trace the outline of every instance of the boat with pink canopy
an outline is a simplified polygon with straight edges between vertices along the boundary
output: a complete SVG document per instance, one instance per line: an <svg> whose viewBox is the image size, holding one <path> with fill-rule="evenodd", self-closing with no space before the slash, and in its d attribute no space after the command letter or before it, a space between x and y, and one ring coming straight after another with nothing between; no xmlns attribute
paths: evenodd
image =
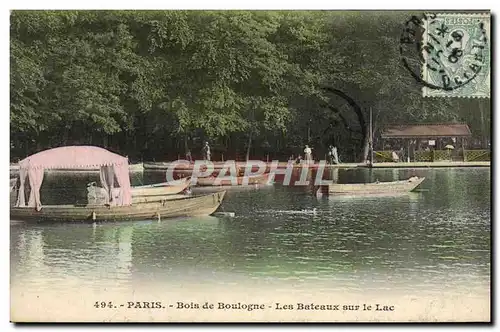
<svg viewBox="0 0 500 332"><path fill-rule="evenodd" d="M105 149L93 146L66 146L43 151L30 156L19 162L19 188L16 202L10 212L11 218L22 220L28 219L62 221L79 221L92 220L96 221L115 220L141 220L188 216L209 215L216 211L223 199L225 192L219 192L208 195L197 196L177 195L173 197L138 201L133 199L133 189L130 183L128 164L128 159ZM100 181L105 193L103 201L93 202L83 205L43 205L40 196L40 190L43 180L45 170L54 169L91 169L100 168ZM26 204L25 183L29 183L30 191L28 199Z"/></svg>

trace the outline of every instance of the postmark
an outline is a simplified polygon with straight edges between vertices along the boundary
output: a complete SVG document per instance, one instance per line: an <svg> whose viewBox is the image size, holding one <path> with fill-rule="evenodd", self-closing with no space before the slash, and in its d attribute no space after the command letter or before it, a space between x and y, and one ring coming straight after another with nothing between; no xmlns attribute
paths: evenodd
<svg viewBox="0 0 500 332"><path fill-rule="evenodd" d="M422 52L424 61L422 76L423 80L441 88L435 89L425 85L422 90L424 97L490 97L490 51L489 44L490 16L485 14L461 14L439 13L434 16L427 15L428 19L424 21L424 28Z"/></svg>
<svg viewBox="0 0 500 332"><path fill-rule="evenodd" d="M413 16L406 21L400 41L400 54L403 65L409 72L422 86L422 92L424 97L450 97L489 98L490 92L490 14L452 13L425 13L421 17Z"/></svg>

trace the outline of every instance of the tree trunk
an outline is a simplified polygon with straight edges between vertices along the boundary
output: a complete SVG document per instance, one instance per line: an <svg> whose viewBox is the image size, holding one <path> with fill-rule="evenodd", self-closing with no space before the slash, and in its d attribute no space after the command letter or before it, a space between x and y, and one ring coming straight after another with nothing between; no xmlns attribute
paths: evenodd
<svg viewBox="0 0 500 332"><path fill-rule="evenodd" d="M248 161L250 157L250 152L252 140L252 131L250 131L248 138L247 150L246 155L246 161Z"/></svg>
<svg viewBox="0 0 500 332"><path fill-rule="evenodd" d="M369 135L365 135L363 141L363 157L362 159L365 164L368 161L369 151L370 153L369 148L370 139ZM369 128L368 130L364 129L366 130L364 131L369 131Z"/></svg>
<svg viewBox="0 0 500 332"><path fill-rule="evenodd" d="M106 149L108 145L108 136L105 132L102 137L103 143L103 147Z"/></svg>
<svg viewBox="0 0 500 332"><path fill-rule="evenodd" d="M64 146L68 145L69 132L69 128L65 127L63 131L63 135L61 145Z"/></svg>
<svg viewBox="0 0 500 332"><path fill-rule="evenodd" d="M85 143L89 145L93 145L92 142L92 131L88 131L88 132L87 136L86 141Z"/></svg>
<svg viewBox="0 0 500 332"><path fill-rule="evenodd" d="M307 144L310 144L311 140L311 121L309 121L307 132Z"/></svg>

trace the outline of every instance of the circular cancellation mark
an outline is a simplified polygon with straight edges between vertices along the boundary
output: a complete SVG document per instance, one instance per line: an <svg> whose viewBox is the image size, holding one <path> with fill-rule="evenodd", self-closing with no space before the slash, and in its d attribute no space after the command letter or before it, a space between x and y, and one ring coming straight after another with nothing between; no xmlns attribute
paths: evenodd
<svg viewBox="0 0 500 332"><path fill-rule="evenodd" d="M487 52L487 35L486 28L481 16L470 16L467 14L424 14L420 17L413 16L405 22L404 28L400 40L400 54L403 65L416 80L429 89L451 91L461 87L473 81L485 65L485 52Z"/></svg>

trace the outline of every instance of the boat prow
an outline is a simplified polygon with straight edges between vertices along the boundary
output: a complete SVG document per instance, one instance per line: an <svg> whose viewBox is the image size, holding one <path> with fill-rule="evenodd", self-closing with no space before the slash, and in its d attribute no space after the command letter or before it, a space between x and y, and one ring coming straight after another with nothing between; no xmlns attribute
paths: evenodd
<svg viewBox="0 0 500 332"><path fill-rule="evenodd" d="M425 179L425 177L412 177L406 180L387 182L360 183L358 184L337 184L339 183L325 185L318 188L317 194L340 195L385 195L407 193L411 192L417 188Z"/></svg>
<svg viewBox="0 0 500 332"><path fill-rule="evenodd" d="M131 192L133 197L153 196L166 195L172 195L180 193L190 186L191 177L187 177L181 179L169 182L158 183L149 185L139 186L135 186L131 188Z"/></svg>

